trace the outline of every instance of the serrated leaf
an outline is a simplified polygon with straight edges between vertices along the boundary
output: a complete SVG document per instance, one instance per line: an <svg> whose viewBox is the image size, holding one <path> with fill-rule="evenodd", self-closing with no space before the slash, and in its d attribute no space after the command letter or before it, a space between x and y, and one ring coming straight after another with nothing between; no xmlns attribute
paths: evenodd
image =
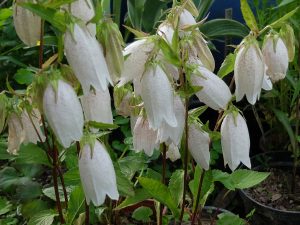
<svg viewBox="0 0 300 225"><path fill-rule="evenodd" d="M231 53L227 55L222 64L219 71L218 71L217 75L221 78L223 78L230 73L233 72L234 68L235 61L236 57L236 54Z"/></svg>
<svg viewBox="0 0 300 225"><path fill-rule="evenodd" d="M82 211L83 213L85 202L85 196L81 186L78 186L74 188L70 195L70 199L68 205L68 213L67 218L68 224L72 225L77 215L79 215Z"/></svg>
<svg viewBox="0 0 300 225"><path fill-rule="evenodd" d="M163 184L159 181L153 179L142 177L141 177L137 179L141 185L153 198L169 207L173 214L176 218L179 216L179 212L176 204L169 190L166 185Z"/></svg>
<svg viewBox="0 0 300 225"><path fill-rule="evenodd" d="M31 200L40 196L41 196L42 192L42 187L40 183L33 181L29 178L25 177L26 178L20 179L18 185L16 189L16 195L17 199L19 199L23 201L26 201Z"/></svg>
<svg viewBox="0 0 300 225"><path fill-rule="evenodd" d="M243 17L247 25L253 32L257 33L259 31L257 23L254 15L247 1L248 0L240 0L241 5L241 9Z"/></svg>
<svg viewBox="0 0 300 225"><path fill-rule="evenodd" d="M220 170L213 170L212 172L213 176L213 180L216 181L220 182L229 190L235 190L235 187L233 182L229 173L224 172Z"/></svg>
<svg viewBox="0 0 300 225"><path fill-rule="evenodd" d="M235 171L231 174L231 178L234 183L234 186L239 189L244 189L252 187L258 184L264 180L268 177L270 173L266 172L260 172L249 170L244 169L240 169Z"/></svg>
<svg viewBox="0 0 300 225"><path fill-rule="evenodd" d="M6 191L7 190L11 190L13 186L18 184L20 178L15 168L6 166L8 167L4 167L0 172L0 188Z"/></svg>
<svg viewBox="0 0 300 225"><path fill-rule="evenodd" d="M144 189L136 189L135 192L134 196L127 196L125 200L119 205L115 208L115 210L119 210L136 204L150 198L152 196Z"/></svg>
<svg viewBox="0 0 300 225"><path fill-rule="evenodd" d="M46 211L42 211L35 215L29 220L28 225L51 225L53 223L54 219L54 217L58 215L54 210L44 210Z"/></svg>
<svg viewBox="0 0 300 225"><path fill-rule="evenodd" d="M177 205L178 206L182 197L183 193L184 179L184 171L182 170L176 170L172 175L170 179L168 187L172 196L172 197Z"/></svg>
<svg viewBox="0 0 300 225"><path fill-rule="evenodd" d="M45 188L42 190L43 194L54 201L56 201L55 190L54 192L54 188L53 186L51 187ZM62 186L58 186L59 194L60 201L63 202L65 201L64 194ZM74 187L70 186L66 187L67 194L68 193L72 192L72 191Z"/></svg>
<svg viewBox="0 0 300 225"><path fill-rule="evenodd" d="M243 38L249 34L249 30L246 26L239 22L234 20L228 19L214 19L207 22L200 26L200 30L205 36L210 38L211 39L215 39L219 37L230 36L235 37L239 37Z"/></svg>
<svg viewBox="0 0 300 225"><path fill-rule="evenodd" d="M42 164L47 166L52 167L52 166L49 162L46 154L45 151L36 145L32 143L28 143L28 144L20 146L19 154L16 158L16 162L18 163L31 164Z"/></svg>
<svg viewBox="0 0 300 225"><path fill-rule="evenodd" d="M134 191L132 182L123 174L118 164L115 163L114 165L116 176L117 181L117 185L118 191L119 191L121 195L126 196L134 196Z"/></svg>
<svg viewBox="0 0 300 225"><path fill-rule="evenodd" d="M44 201L40 199L34 199L36 200L29 201L23 204L22 205L22 210L21 208L22 216L28 219L32 217L36 214L44 210L50 209L49 208L48 202Z"/></svg>

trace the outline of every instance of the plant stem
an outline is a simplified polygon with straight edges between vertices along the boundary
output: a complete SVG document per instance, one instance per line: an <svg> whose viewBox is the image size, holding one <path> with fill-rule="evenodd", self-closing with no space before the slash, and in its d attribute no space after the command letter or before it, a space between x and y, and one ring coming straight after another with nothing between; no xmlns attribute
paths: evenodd
<svg viewBox="0 0 300 225"><path fill-rule="evenodd" d="M199 183L198 190L196 198L196 202L194 211L192 215L192 218L191 225L194 225L195 219L197 216L199 204L201 192L203 184L205 174L205 170L202 169L202 170ZM200 213L199 215L201 215Z"/></svg>
<svg viewBox="0 0 300 225"><path fill-rule="evenodd" d="M90 218L89 211L90 213L89 206L85 200L85 225L90 225Z"/></svg>
<svg viewBox="0 0 300 225"><path fill-rule="evenodd" d="M54 144L53 149L53 167L52 171L54 187L55 194L56 200L56 204L58 209L60 221L62 225L63 224L65 223L63 215L62 208L59 195L58 183L57 174L57 170L58 152L57 148Z"/></svg>
<svg viewBox="0 0 300 225"><path fill-rule="evenodd" d="M185 100L185 131L184 156L184 182L183 193L182 202L181 211L179 219L180 225L182 222L184 213L186 196L187 188L188 167L188 107L189 99L186 95ZM185 87L187 86L185 83ZM185 82L186 84L186 81Z"/></svg>
<svg viewBox="0 0 300 225"><path fill-rule="evenodd" d="M162 146L162 184L165 184L166 172L166 153L167 147L165 143L163 143ZM160 203L160 206L159 223L157 224L162 225L163 210L164 206L164 205Z"/></svg>
<svg viewBox="0 0 300 225"><path fill-rule="evenodd" d="M58 163L57 168L58 174L60 178L61 184L63 190L65 202L65 208L68 208L68 195L67 193L65 184L63 174L59 165Z"/></svg>
<svg viewBox="0 0 300 225"><path fill-rule="evenodd" d="M43 35L44 37L44 22L42 19L41 23L40 34L40 38L39 53L39 68L42 69L43 61L43 54L44 40Z"/></svg>

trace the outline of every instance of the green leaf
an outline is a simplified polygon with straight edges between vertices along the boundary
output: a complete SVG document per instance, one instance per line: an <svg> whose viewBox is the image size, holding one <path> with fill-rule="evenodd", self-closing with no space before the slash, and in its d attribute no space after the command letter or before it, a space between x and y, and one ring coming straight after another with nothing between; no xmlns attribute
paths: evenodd
<svg viewBox="0 0 300 225"><path fill-rule="evenodd" d="M49 207L48 202L44 201L40 199L34 199L36 200L29 201L23 204L22 205L22 210L21 208L22 216L23 216L27 219L31 218L32 217L42 211L45 210L49 209Z"/></svg>
<svg viewBox="0 0 300 225"><path fill-rule="evenodd" d="M248 0L240 0L241 5L241 9L243 17L247 25L253 32L258 33L259 30L258 27L255 17L247 1Z"/></svg>
<svg viewBox="0 0 300 225"><path fill-rule="evenodd" d="M28 225L49 225L53 224L54 218L54 217L58 215L55 210L44 210L35 215L29 220Z"/></svg>
<svg viewBox="0 0 300 225"><path fill-rule="evenodd" d="M165 2L158 0L146 0L146 1L144 5L144 10L142 16L142 23L143 27L146 32L151 32L161 17L163 13L163 9L165 8L166 4Z"/></svg>
<svg viewBox="0 0 300 225"><path fill-rule="evenodd" d="M7 19L11 16L12 16L12 9L6 8L2 8L4 9L0 9L0 27L2 23L1 22L6 20Z"/></svg>
<svg viewBox="0 0 300 225"><path fill-rule="evenodd" d="M271 24L270 25L271 27L276 28L281 27L284 22L290 18L298 11L299 7L296 8L288 13L286 14L282 17Z"/></svg>
<svg viewBox="0 0 300 225"><path fill-rule="evenodd" d="M65 17L63 13L59 10L58 10L51 8L47 8L44 6L39 4L27 3L17 3L21 6L27 9L41 17L43 19L49 22L50 23L59 30L64 33L66 31L67 25L65 22Z"/></svg>
<svg viewBox="0 0 300 225"><path fill-rule="evenodd" d="M179 212L176 203L172 197L171 193L167 187L159 181L153 179L142 177L138 178L138 180L141 185L153 198L162 203L168 206L171 211L176 218L179 216Z"/></svg>
<svg viewBox="0 0 300 225"><path fill-rule="evenodd" d="M180 61L178 55L173 50L169 44L162 38L161 38L159 42L160 49L161 49L167 61L176 66L180 66Z"/></svg>
<svg viewBox="0 0 300 225"><path fill-rule="evenodd" d="M135 192L136 193L132 196L127 196L125 200L119 205L115 208L115 210L119 210L136 204L150 198L152 196L144 189L136 189Z"/></svg>
<svg viewBox="0 0 300 225"><path fill-rule="evenodd" d="M236 54L231 53L229 54L228 54L224 60L224 61L221 66L220 69L217 74L220 78L223 78L230 73L233 72L234 68L235 61L236 57Z"/></svg>
<svg viewBox="0 0 300 225"><path fill-rule="evenodd" d="M239 22L234 20L228 19L215 19L207 22L200 26L200 29L203 34L211 39L215 39L219 37L230 36L243 38L249 34L249 30L246 26Z"/></svg>
<svg viewBox="0 0 300 225"><path fill-rule="evenodd" d="M80 178L79 171L78 167L74 168L73 168L69 170L65 173L64 174L65 184L69 186L69 185L73 185L76 186L80 184L81 182Z"/></svg>
<svg viewBox="0 0 300 225"><path fill-rule="evenodd" d="M31 200L40 196L41 196L42 192L42 187L40 183L33 181L29 178L25 177L21 179L20 178L18 185L16 189L16 193L17 193L16 197L21 200L26 201Z"/></svg>
<svg viewBox="0 0 300 225"><path fill-rule="evenodd" d="M231 178L234 183L235 188L242 189L244 189L252 187L258 184L264 180L268 177L270 173L266 172L260 172L243 169L240 169L235 171L231 174Z"/></svg>
<svg viewBox="0 0 300 225"><path fill-rule="evenodd" d="M183 195L184 177L184 171L182 170L176 170L172 175L169 182L169 186L168 187L172 196L172 197L177 205L178 206L181 200Z"/></svg>
<svg viewBox="0 0 300 225"><path fill-rule="evenodd" d="M55 193L54 188L52 185L51 187L45 188L42 190L43 194L54 201L56 201ZM64 194L62 186L58 186L59 193L59 197L61 202L65 202ZM74 187L70 186L68 186L67 185L66 190L68 194L71 193Z"/></svg>
<svg viewBox="0 0 300 225"><path fill-rule="evenodd" d="M133 215L132 213L132 218L136 219L135 220L143 222L143 223L150 222L151 220L150 218L152 215L153 214L152 209L151 209L148 207L142 206L134 210Z"/></svg>
<svg viewBox="0 0 300 225"><path fill-rule="evenodd" d="M13 206L6 198L0 197L0 216L5 214L11 211L13 207Z"/></svg>
<svg viewBox="0 0 300 225"><path fill-rule="evenodd" d="M289 136L291 144L293 148L294 150L295 148L295 135L292 129L291 124L289 120L289 119L285 113L274 108L273 109L274 113L277 118L281 123L287 132Z"/></svg>
<svg viewBox="0 0 300 225"><path fill-rule="evenodd" d="M213 176L213 180L216 181L220 182L229 190L235 190L235 187L230 174L222 171L220 170L213 170L212 172Z"/></svg>
<svg viewBox="0 0 300 225"><path fill-rule="evenodd" d="M14 79L20 84L24 84L28 85L32 83L34 75L32 71L27 69L19 69L15 75L14 74Z"/></svg>
<svg viewBox="0 0 300 225"><path fill-rule="evenodd" d="M112 130L113 129L117 129L119 126L115 124L109 124L93 121L89 121L88 124L93 127L96 128L103 130L107 130L108 129Z"/></svg>
<svg viewBox="0 0 300 225"><path fill-rule="evenodd" d="M281 4L279 4L272 9L277 9L288 5L293 3L297 3L298 0L283 0L279 3Z"/></svg>
<svg viewBox="0 0 300 225"><path fill-rule="evenodd" d="M115 170L116 174L117 184L118 191L119 191L121 195L126 196L134 196L134 191L132 182L124 175L120 169L119 165L115 164L114 165Z"/></svg>
<svg viewBox="0 0 300 225"><path fill-rule="evenodd" d="M15 156L8 153L7 150L7 143L1 142L0 143L0 160L5 160L14 158Z"/></svg>
<svg viewBox="0 0 300 225"><path fill-rule="evenodd" d="M20 178L15 168L11 167L4 167L0 172L0 188L6 191L7 190L11 191L12 186L18 184Z"/></svg>
<svg viewBox="0 0 300 225"><path fill-rule="evenodd" d="M137 154L136 155L124 157L118 161L122 172L128 179L132 179L134 175L137 171L139 171L147 166L146 162L147 162L143 156L144 155Z"/></svg>
<svg viewBox="0 0 300 225"><path fill-rule="evenodd" d="M142 30L142 16L144 9L144 5L146 0L127 0L128 14L128 16L132 25L135 29Z"/></svg>
<svg viewBox="0 0 300 225"><path fill-rule="evenodd" d="M77 0L56 0L54 1L49 1L44 4L44 6L50 8L55 8L53 9L57 8L57 9L61 6L66 5L64 4L69 4Z"/></svg>
<svg viewBox="0 0 300 225"><path fill-rule="evenodd" d="M244 220L238 216L234 214L230 213L222 213L218 215L217 225L243 225L247 224L245 220Z"/></svg>
<svg viewBox="0 0 300 225"><path fill-rule="evenodd" d="M32 143L29 143L25 145L23 143L20 147L19 154L16 158L16 162L18 163L31 164L42 164L47 166L52 167L52 166L49 162L46 154L45 151L36 145Z"/></svg>
<svg viewBox="0 0 300 225"><path fill-rule="evenodd" d="M68 213L67 218L68 224L72 225L77 215L84 211L85 196L81 186L76 186L71 193L68 208Z"/></svg>
<svg viewBox="0 0 300 225"><path fill-rule="evenodd" d="M209 13L211 7L214 2L214 0L204 0L206 1L200 0L194 0L194 2L197 8L198 8L199 14L198 19L201 19L205 17L206 15L207 17L208 11Z"/></svg>

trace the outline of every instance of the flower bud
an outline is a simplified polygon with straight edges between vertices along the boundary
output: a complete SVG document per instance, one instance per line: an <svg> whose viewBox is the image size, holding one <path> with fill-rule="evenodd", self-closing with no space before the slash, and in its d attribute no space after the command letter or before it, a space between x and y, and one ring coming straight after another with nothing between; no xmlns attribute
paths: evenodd
<svg viewBox="0 0 300 225"><path fill-rule="evenodd" d="M197 67L196 73L192 74L191 79L191 85L195 86L199 86L203 88L198 92L196 94L199 100L205 104L209 107L215 110L225 109L230 100L231 100L232 96L228 86L227 85L223 80L213 73L209 71L209 70L202 66L201 66L198 61L198 69Z"/></svg>
<svg viewBox="0 0 300 225"><path fill-rule="evenodd" d="M265 62L267 66L267 70L266 72L273 82L280 80L285 78L288 67L288 51L282 39L276 35L275 36L271 35L268 35L266 39L262 50Z"/></svg>
<svg viewBox="0 0 300 225"><path fill-rule="evenodd" d="M159 65L155 64L156 65L149 65L144 74L141 81L141 95L146 111L149 122L149 127L155 130L159 128L162 124L164 122L170 126L173 127L177 126L177 121L175 116L174 107L173 100L174 102L173 90L171 85L165 73Z"/></svg>
<svg viewBox="0 0 300 225"><path fill-rule="evenodd" d="M133 131L133 145L135 152L139 152L143 150L148 156L152 156L154 149L158 149L160 147L159 146L156 142L157 135L157 131L154 130L149 127L149 123L147 119L143 118L143 116L139 116L136 121Z"/></svg>
<svg viewBox="0 0 300 225"><path fill-rule="evenodd" d="M170 161L175 162L177 160L181 158L181 154L180 154L178 146L173 143L171 143L168 147L168 149L166 153L166 158L172 160Z"/></svg>
<svg viewBox="0 0 300 225"><path fill-rule="evenodd" d="M108 89L105 91L94 91L96 92L91 91L88 95L81 96L80 98L86 122L87 121L94 121L109 124L113 124L113 117L111 107L111 98Z"/></svg>
<svg viewBox="0 0 300 225"><path fill-rule="evenodd" d="M79 160L79 168L80 176L87 203L89 205L91 200L95 206L103 205L104 201L107 194L111 199L118 200L119 194L117 188L116 176L112 161L106 149L100 142L96 141L92 149L90 144L85 144L81 152Z"/></svg>
<svg viewBox="0 0 300 225"><path fill-rule="evenodd" d="M233 171L238 167L241 162L249 168L251 168L251 164L249 156L250 146L250 140L247 125L243 117L239 113L235 114L230 111L225 117L222 123L221 128L221 142L223 154L224 161L224 165L228 164L229 168Z"/></svg>
<svg viewBox="0 0 300 225"><path fill-rule="evenodd" d="M105 57L110 74L112 79L114 83L117 83L123 70L124 62L123 51L122 53L124 43L123 40L122 35L119 30L118 26L111 20L105 20L100 26L100 31L98 36L101 41L101 42L104 47Z"/></svg>
<svg viewBox="0 0 300 225"><path fill-rule="evenodd" d="M83 128L84 122L82 109L78 98L75 92L71 86L67 83L62 80L57 80L57 87L54 87L50 82L48 85L44 93L43 100L43 110L49 125L52 129L55 135L62 146L66 148L70 146L72 141L79 141L83 134Z"/></svg>
<svg viewBox="0 0 300 225"><path fill-rule="evenodd" d="M135 78L139 80L140 80L145 70L145 63L147 62L149 55L152 50L154 46L154 44L145 39L143 39L135 41L127 46L124 50L123 54L125 58L124 65L124 69L121 75L120 81L118 85L119 86L121 86L134 79Z"/></svg>
<svg viewBox="0 0 300 225"><path fill-rule="evenodd" d="M18 36L21 40L23 42L30 47L36 46L39 40L40 40L41 24L41 18L30 11L22 7L17 5L19 3L24 3L31 2L33 1L25 0L17 0L13 5L13 16L14 26L16 30L16 32ZM36 2L35 0L32 2Z"/></svg>
<svg viewBox="0 0 300 225"><path fill-rule="evenodd" d="M209 134L202 130L200 126L200 124L190 124L188 132L188 142L189 150L196 163L200 165L204 170L208 170L209 168L210 157L209 146L210 141Z"/></svg>
<svg viewBox="0 0 300 225"><path fill-rule="evenodd" d="M235 94L236 96L236 101L241 101L245 94L247 99L250 104L254 105L257 99L259 99L260 94L263 80L265 72L265 66L262 54L257 42L253 37L249 42L245 42L238 51L235 62L234 69L234 75L236 86Z"/></svg>
<svg viewBox="0 0 300 225"><path fill-rule="evenodd" d="M8 153L16 155L22 142L25 140L25 132L23 129L20 117L15 113L11 113L8 117L8 147L7 151Z"/></svg>
<svg viewBox="0 0 300 225"><path fill-rule="evenodd" d="M69 8L70 13L74 16L80 19L84 22L87 23L95 16L95 12L93 4L91 0L77 0L73 2L68 6L65 8ZM92 23L90 23L86 25L91 35L94 36L96 35L96 24Z"/></svg>
<svg viewBox="0 0 300 225"><path fill-rule="evenodd" d="M110 77L106 62L100 45L95 38L88 32L86 27L81 27L75 23L73 35L70 31L66 31L64 41L66 57L75 74L75 75L81 84L84 94L89 94L90 89L91 85L95 90L106 90L109 82L112 83Z"/></svg>

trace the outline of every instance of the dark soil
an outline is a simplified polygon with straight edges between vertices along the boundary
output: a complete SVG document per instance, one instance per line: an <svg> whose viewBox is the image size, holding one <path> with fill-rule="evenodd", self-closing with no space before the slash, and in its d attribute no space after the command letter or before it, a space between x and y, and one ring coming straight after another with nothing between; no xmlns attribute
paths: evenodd
<svg viewBox="0 0 300 225"><path fill-rule="evenodd" d="M252 188L247 190L247 192L252 198L261 203L267 206L275 208L280 210L291 211L300 211L300 178L298 174L296 177L296 185L295 192L291 194L292 184L292 171L275 168L272 168L268 171L271 173L267 179L258 185Z"/></svg>

